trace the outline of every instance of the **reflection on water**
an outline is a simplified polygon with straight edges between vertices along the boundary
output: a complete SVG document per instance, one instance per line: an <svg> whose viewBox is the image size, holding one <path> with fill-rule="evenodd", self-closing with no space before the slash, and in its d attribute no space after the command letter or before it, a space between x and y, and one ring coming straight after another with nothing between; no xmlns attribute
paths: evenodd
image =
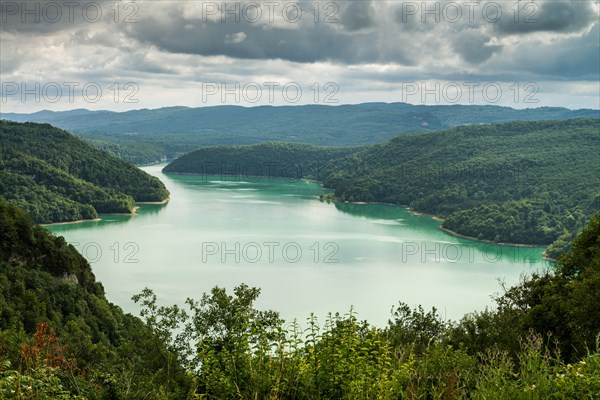
<svg viewBox="0 0 600 400"><path fill-rule="evenodd" d="M405 215L402 210L404 209L398 206L383 204L367 204L345 203L338 203L334 203L337 210L354 216L368 218L390 220L395 220Z"/></svg>
<svg viewBox="0 0 600 400"><path fill-rule="evenodd" d="M164 204L138 204L138 208L135 215L109 214L103 214L99 215L100 221L87 221L70 224L58 224L48 226L48 229L57 234L61 235L66 232L83 229L89 230L98 229L104 229L110 226L125 224L133 221L137 218L159 215L168 205L168 202Z"/></svg>
<svg viewBox="0 0 600 400"><path fill-rule="evenodd" d="M236 192L242 193L246 195L272 196L295 197L312 198L317 196L322 193L326 193L331 192L331 190L323 188L318 184L310 181L285 178L270 178L248 177L226 176L200 175L196 176L175 174L162 175L171 181L189 188L200 188L203 190L213 190L224 191L229 193ZM251 192L261 192L259 194Z"/></svg>
<svg viewBox="0 0 600 400"><path fill-rule="evenodd" d="M412 214L402 207L386 204L335 203L336 209L344 213L361 218L370 223L401 227L399 231L409 229L414 232L426 232L428 237L426 241L412 240L404 245L404 252L407 257L416 249L421 257L427 258L421 253L431 251L431 260L437 261L455 262L464 261L473 263L477 256L490 263L497 263L504 259L527 263L545 263L541 260L543 249L539 247L519 246L507 246L475 241L455 236L438 229L441 223L427 216Z"/></svg>
<svg viewBox="0 0 600 400"><path fill-rule="evenodd" d="M162 174L159 166L143 167L148 172L160 178L171 192L171 201L165 205L140 205L137 216L104 216L102 221L48 227L54 232L63 235L91 261L96 275L103 283L110 300L132 312L138 310L129 298L146 287L152 287L163 302L182 304L187 296L197 298L216 285L232 288L243 282L262 289L259 306L280 311L283 317L304 319L311 311L321 316L329 312L345 312L354 304L359 316L381 326L386 323L391 305L403 300L411 305L436 306L448 317L459 318L465 313L491 305L490 295L499 290L498 278L505 279L508 285L517 282L520 275L545 267L541 248L524 248L486 244L455 237L438 229L439 223L428 217L413 215L402 207L380 204L345 204L321 202L316 197L324 191L317 183L282 179L223 180L218 177Z"/></svg>
<svg viewBox="0 0 600 400"><path fill-rule="evenodd" d="M149 215L156 215L160 213L165 210L166 206L167 208L169 204L168 202L164 204L139 204L138 207L137 214L140 215L144 216Z"/></svg>

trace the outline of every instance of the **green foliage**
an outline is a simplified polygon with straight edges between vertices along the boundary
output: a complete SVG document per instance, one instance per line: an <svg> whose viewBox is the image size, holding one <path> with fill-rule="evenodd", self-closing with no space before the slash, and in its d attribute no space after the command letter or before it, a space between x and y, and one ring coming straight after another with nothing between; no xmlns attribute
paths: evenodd
<svg viewBox="0 0 600 400"><path fill-rule="evenodd" d="M595 215L574 241L571 251L559 258L560 263L556 273L535 274L520 285L509 289L499 301L502 311L519 310L523 315L520 320L523 329L532 329L552 340L556 340L564 357L573 359L584 354L596 345L596 339L600 332L600 299L596 293L600 293L600 215Z"/></svg>
<svg viewBox="0 0 600 400"><path fill-rule="evenodd" d="M0 392L1 398L7 400L11 399L20 400L28 399L43 400L82 400L86 397L71 394L63 385L61 380L55 368L41 366L37 368L32 368L23 373L17 370L12 370L10 362L6 362L3 368L0 369Z"/></svg>
<svg viewBox="0 0 600 400"><path fill-rule="evenodd" d="M342 202L375 201L409 206L414 210L445 217L443 227L461 234L480 239L498 242L543 245L558 241L552 248L552 255L556 257L560 251L567 250L570 240L600 208L600 135L600 119L577 119L562 121L513 122L504 124L461 127L441 132L400 136L388 142L370 146L351 148L323 148L288 143L202 148L177 159L165 168L164 172L207 173L206 165L225 165L224 173L234 170L233 166L247 166L247 170L237 169L243 174L260 165L265 172L268 165L276 165L270 170L277 176L315 178L335 190L335 197ZM294 171L296 176L285 172Z"/></svg>
<svg viewBox="0 0 600 400"><path fill-rule="evenodd" d="M165 359L175 359L162 340L137 318L125 313L119 308L106 300L102 286L96 281L87 261L61 237L55 237L44 229L33 225L31 218L24 212L0 197L0 364L0 398L23 399L85 398L94 399L169 398L182 399L189 389L190 381L182 367L174 360L172 369L165 371ZM56 343L60 339L60 354L69 360L69 364L50 365L47 361L24 355L24 346L30 346L28 337L35 332L41 322L52 328L50 336L43 332L40 337L53 338L47 343Z"/></svg>
<svg viewBox="0 0 600 400"><path fill-rule="evenodd" d="M60 222L96 218L98 213L131 213L137 201L161 201L168 197L168 192L159 180L138 169L134 166L93 148L68 133L50 126L30 123L20 124L1 120L0 125L0 195L26 210L37 223Z"/></svg>
<svg viewBox="0 0 600 400"><path fill-rule="evenodd" d="M175 160L162 170L168 173L189 172L207 175L230 175L255 176L317 179L321 179L323 168L332 159L345 156L355 151L353 148L347 147L324 148L306 144L272 142L253 145L219 146L199 149Z"/></svg>
<svg viewBox="0 0 600 400"><path fill-rule="evenodd" d="M489 105L415 105L404 103L366 103L362 104L333 106L323 105L287 106L274 107L270 106L247 107L225 106L190 108L186 107L170 107L151 110L146 109L123 112L76 110L60 112L44 111L32 114L3 113L0 117L15 121L45 122L69 131L93 141L93 145L131 162L142 164L160 160L164 157L172 159L200 147L247 144L275 141L307 143L328 146L349 146L376 143L407 133L438 131L464 125L476 125L514 121L547 120L558 120L581 117L599 118L598 110L584 109L576 110L554 107L543 107L517 110L512 108Z"/></svg>
<svg viewBox="0 0 600 400"><path fill-rule="evenodd" d="M113 140L108 139L102 140L81 136L81 139L96 149L106 152L124 161L139 165L147 165L159 162L162 162L182 154L182 152L171 148L168 143L153 143L139 142L128 144L130 145L116 143L118 137ZM185 150L191 151L195 147L184 147ZM172 146L174 149L178 146Z"/></svg>
<svg viewBox="0 0 600 400"><path fill-rule="evenodd" d="M441 319L435 308L426 313L421 306L413 310L406 304L401 303L392 309L392 318L389 322L389 332L393 339L392 342L395 346L402 344L410 343L417 352L422 352L433 343L439 343L447 328L447 324Z"/></svg>
<svg viewBox="0 0 600 400"><path fill-rule="evenodd" d="M185 310L177 306L159 306L157 298L149 288L133 298L142 306L142 321L108 302L84 258L63 240L36 226L26 213L0 197L0 397L8 399L324 399L599 399L600 383L600 215L593 216L577 236L569 252L561 257L556 271L536 274L496 298L498 308L468 315L458 322L443 321L435 309L411 308L402 303L393 309L389 325L382 330L357 319L355 313L329 315L322 326L312 314L303 327L296 321L287 325L276 312L254 308L261 290L240 284L231 295L218 286L198 301L187 299Z"/></svg>
<svg viewBox="0 0 600 400"><path fill-rule="evenodd" d="M295 321L286 325L273 311L259 311L253 307L260 291L242 284L229 296L223 288L215 288L198 302L187 300L190 314L176 307L156 307L156 295L148 289L133 299L141 302L148 327L172 344L168 347L187 361L195 376L194 393L201 398L280 399L511 399L597 399L600 392L600 322L597 312L600 307L596 283L600 274L600 215L594 217L577 238L555 274L535 275L497 297L498 309L467 315L458 323L441 320L435 308L427 312L420 307L413 309L402 303L393 309L388 326L382 330L358 321L352 310L346 315L329 315L322 327L312 314L303 328ZM183 332L174 338L172 332Z"/></svg>
<svg viewBox="0 0 600 400"><path fill-rule="evenodd" d="M427 312L420 308L412 310L404 305L400 305L388 327L381 330L359 321L351 310L347 315L329 315L322 328L314 315L309 318L303 330L297 322L286 325L272 312L257 311L252 305L260 291L243 285L234 289L234 296L228 296L223 288L215 288L198 303L188 300L190 317L175 306L156 308L156 296L148 289L134 299L142 302L149 323L159 333L165 328L179 330L184 326L187 334L179 337L181 348L192 352L190 368L195 374L195 395L201 398L280 399L471 399L523 399L570 398L595 399L600 389L600 353L596 350L583 355L575 363L567 363L544 342L542 335L524 332L509 326L503 329L514 331L510 334L519 339L514 353L500 342L480 343L473 355L461 346L451 344L453 333L461 329L464 322L457 324L441 322L435 311ZM181 316L176 326L171 326L173 315ZM481 334L495 327L482 327Z"/></svg>

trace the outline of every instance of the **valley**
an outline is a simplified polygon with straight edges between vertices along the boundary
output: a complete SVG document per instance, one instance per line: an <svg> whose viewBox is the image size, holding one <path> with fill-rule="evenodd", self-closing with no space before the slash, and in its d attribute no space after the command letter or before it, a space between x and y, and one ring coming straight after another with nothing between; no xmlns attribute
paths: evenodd
<svg viewBox="0 0 600 400"><path fill-rule="evenodd" d="M437 229L439 223L426 216L415 216L399 206L379 204L350 204L321 202L314 197L324 190L316 183L290 179L202 175L173 175L160 173L164 163L142 169L164 182L172 197L168 205L141 205L137 216L102 216L102 221L46 227L54 233L63 236L91 261L97 276L104 284L110 298L131 312L137 311L129 297L147 287L152 287L160 297L169 303L182 304L186 297L194 297L215 285L232 288L242 281L262 289L261 307L279 310L286 320L305 319L309 309L323 319L329 312L345 313L352 304L361 316L381 326L387 322L389 307L400 299L412 305L420 304L429 307L444 303L444 317L455 319L474 309L491 305L489 294L499 290L498 279L504 279L508 285L516 284L522 274L528 274L551 266L542 257L543 247L526 248L492 245L458 238ZM471 294L467 297L460 295L468 290Z"/></svg>
<svg viewBox="0 0 600 400"><path fill-rule="evenodd" d="M1 1L0 17L0 400L600 400L600 3L596 0L477 1L473 2L392 0L259 2L167 1Z"/></svg>
<svg viewBox="0 0 600 400"><path fill-rule="evenodd" d="M23 388L36 386L34 398L141 398L153 392L153 398L185 398L187 393L212 393L229 398L241 378L245 398L263 397L277 386L278 398L327 396L363 381L379 382L375 393L403 396L406 390L437 395L447 390L443 380L430 380L430 371L444 375L470 371L455 393L496 393L498 373L511 375L505 386L520 394L527 379L526 365L537 362L541 371L534 380L547 393L584 397L597 392L598 356L587 352L597 330L598 229L598 119L576 119L561 121L515 122L405 135L374 145L324 147L310 144L274 142L199 148L171 162L139 168L48 124L0 122L0 355L0 388L3 397L20 399ZM500 348L519 364L497 364L490 350ZM552 337L556 356L538 361L539 354L549 354L541 342ZM401 377L408 370L420 384ZM573 373L571 360L585 366ZM581 379L576 389L562 383ZM520 245L500 245L509 240ZM489 374L483 366L494 365Z"/></svg>

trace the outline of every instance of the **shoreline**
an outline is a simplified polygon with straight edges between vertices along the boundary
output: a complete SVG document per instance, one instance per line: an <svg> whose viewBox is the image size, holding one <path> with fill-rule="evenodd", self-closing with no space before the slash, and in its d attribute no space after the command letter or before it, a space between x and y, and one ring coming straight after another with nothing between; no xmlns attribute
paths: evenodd
<svg viewBox="0 0 600 400"><path fill-rule="evenodd" d="M141 168L146 167L162 164L167 164L167 165L171 162L175 160L173 159L169 159L165 160L157 160L153 162L145 164L140 164L134 163L135 166L141 169Z"/></svg>
<svg viewBox="0 0 600 400"><path fill-rule="evenodd" d="M498 242L495 242L491 240L483 239L479 239L475 237L470 236L459 233L439 225L438 228L443 231L454 236L478 242L504 246L523 247L538 248L547 247L547 245L524 244L522 243ZM408 211L413 214L419 216L424 216L429 217L439 222L443 222L444 218L435 215L422 212L415 211L409 208L408 207Z"/></svg>
<svg viewBox="0 0 600 400"><path fill-rule="evenodd" d="M546 248L548 245L541 245L517 243L501 242L496 242L485 239L480 239L453 231L440 225L437 228L453 236L474 241L477 242L490 244L504 246L522 247L533 248ZM338 200L329 200L332 202L338 202L342 203L363 205L370 204L379 204L397 206L406 209L411 214L417 216L421 216L430 218L435 221L444 223L444 218L436 215L414 210L408 207L392 203L376 202L341 202ZM545 256L544 258L550 261L557 261L553 259ZM321 200L318 195L314 198Z"/></svg>
<svg viewBox="0 0 600 400"><path fill-rule="evenodd" d="M496 242L485 239L480 239L470 236L461 234L439 225L438 229L453 236L478 242L503 246L507 246L533 248L546 248L548 245L541 245L517 243L501 242ZM374 202L367 202L362 201L358 202L346 202L352 204L366 205L367 204L378 204L391 205L404 208L410 213L417 216L424 216L432 219L435 221L443 223L444 218L436 215L414 210L409 207L407 207L392 203ZM322 182L304 178L294 179L295 178L257 176L253 178L278 179L285 179L300 180L317 183L325 189ZM205 175L200 173L172 172L162 172L166 174L185 175ZM329 202L337 202L344 203L336 199L329 199ZM317 194L314 198L325 201L327 199L321 199ZM548 257L544 256L545 260L556 261ZM223 175L226 176L238 176L236 175Z"/></svg>
<svg viewBox="0 0 600 400"><path fill-rule="evenodd" d="M445 219L441 217L433 214L423 213L425 212L419 212L407 207L408 212L414 215L419 216L424 216L429 217L436 221L441 222L445 221L443 220ZM457 236L463 236L463 235L456 233L456 234L451 231L448 230L448 233L451 233L456 235ZM474 240L479 241L477 238L473 238L465 236L463 237ZM441 229L441 224L440 227Z"/></svg>
<svg viewBox="0 0 600 400"><path fill-rule="evenodd" d="M131 213L106 213L98 214L99 216L98 218L90 219L86 219L71 221L60 222L56 222L44 224L35 224L38 226L48 226L61 225L74 224L88 222L97 222L102 221L101 216L137 216L137 210L141 207L134 207Z"/></svg>
<svg viewBox="0 0 600 400"><path fill-rule="evenodd" d="M451 235L479 242L503 246L523 247L534 248L543 248L547 247L543 245L525 244L516 243L502 242L495 242L490 240L482 239L477 239L477 238L461 234L457 232L451 230L440 225L438 228L439 229Z"/></svg>
<svg viewBox="0 0 600 400"><path fill-rule="evenodd" d="M311 183L317 183L323 187L323 183L317 180L305 178L297 178L276 176L252 175L242 175L240 176L236 174L209 174L198 172L183 172L161 171L164 175L179 175L194 176L217 177L231 177L235 179L229 180L222 180L229 182L229 181L233 182L237 181L240 182L244 180L241 178L247 178L248 180L257 179L276 180L274 179L280 180L303 181Z"/></svg>
<svg viewBox="0 0 600 400"><path fill-rule="evenodd" d="M131 213L104 213L98 214L100 218L88 219L84 219L71 221L36 224L38 226L50 226L61 225L74 224L88 222L97 222L102 221L101 216L131 216L131 217L139 215L137 211L141 208L135 205ZM134 204L147 205L164 205L170 201L170 197L160 202L137 202Z"/></svg>
<svg viewBox="0 0 600 400"><path fill-rule="evenodd" d="M135 206L134 206L131 212L132 213L103 213L98 215L102 216L100 215L113 216L137 216L137 210L141 207Z"/></svg>
<svg viewBox="0 0 600 400"><path fill-rule="evenodd" d="M97 222L103 220L100 218L97 218L93 219L85 219L72 221L58 222L42 224L35 224L38 226L46 226L61 225L74 224L86 222Z"/></svg>
<svg viewBox="0 0 600 400"><path fill-rule="evenodd" d="M151 202L145 202L139 201L141 202L135 202L135 204L148 205L163 205L169 202L170 201L170 197L162 201L158 202L159 201ZM138 207L139 208L138 206L136 209L136 211Z"/></svg>

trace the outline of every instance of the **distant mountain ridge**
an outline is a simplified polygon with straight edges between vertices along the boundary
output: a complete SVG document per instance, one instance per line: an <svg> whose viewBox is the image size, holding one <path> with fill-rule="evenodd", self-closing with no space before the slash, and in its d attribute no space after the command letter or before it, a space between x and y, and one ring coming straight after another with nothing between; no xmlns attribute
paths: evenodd
<svg viewBox="0 0 600 400"><path fill-rule="evenodd" d="M139 164L145 164L166 159L173 159L194 149L207 146L253 144L273 141L296 142L328 146L346 146L372 144L388 140L402 134L443 130L459 126L534 120L560 120L583 117L590 118L600 118L600 110L585 109L575 110L557 107L546 107L527 109L520 109L491 105L415 105L404 103L363 103L354 105L316 105L243 107L234 105L224 105L193 108L180 106L119 112L78 109L58 112L44 111L28 114L0 113L0 118L21 122L49 123L87 139L92 146L109 152L122 159Z"/></svg>
<svg viewBox="0 0 600 400"><path fill-rule="evenodd" d="M191 108L181 106L120 112L79 109L55 112L46 110L30 114L0 113L1 118L21 122L45 122L76 133L86 135L111 133L132 134L182 133L209 134L217 132L258 138L265 134L267 140L291 140L297 135L305 136L291 141L301 141L316 144L345 145L372 143L408 132L433 131L464 125L505 122L517 120L557 120L584 117L596 118L600 116L600 110L584 109L573 110L559 107L547 107L520 109L490 105L413 105L406 103L363 103L354 105L335 105L265 106L247 107L227 105ZM375 138L356 137L353 133L369 133L379 136ZM327 143L329 139L342 142ZM322 135L320 139L311 135Z"/></svg>

